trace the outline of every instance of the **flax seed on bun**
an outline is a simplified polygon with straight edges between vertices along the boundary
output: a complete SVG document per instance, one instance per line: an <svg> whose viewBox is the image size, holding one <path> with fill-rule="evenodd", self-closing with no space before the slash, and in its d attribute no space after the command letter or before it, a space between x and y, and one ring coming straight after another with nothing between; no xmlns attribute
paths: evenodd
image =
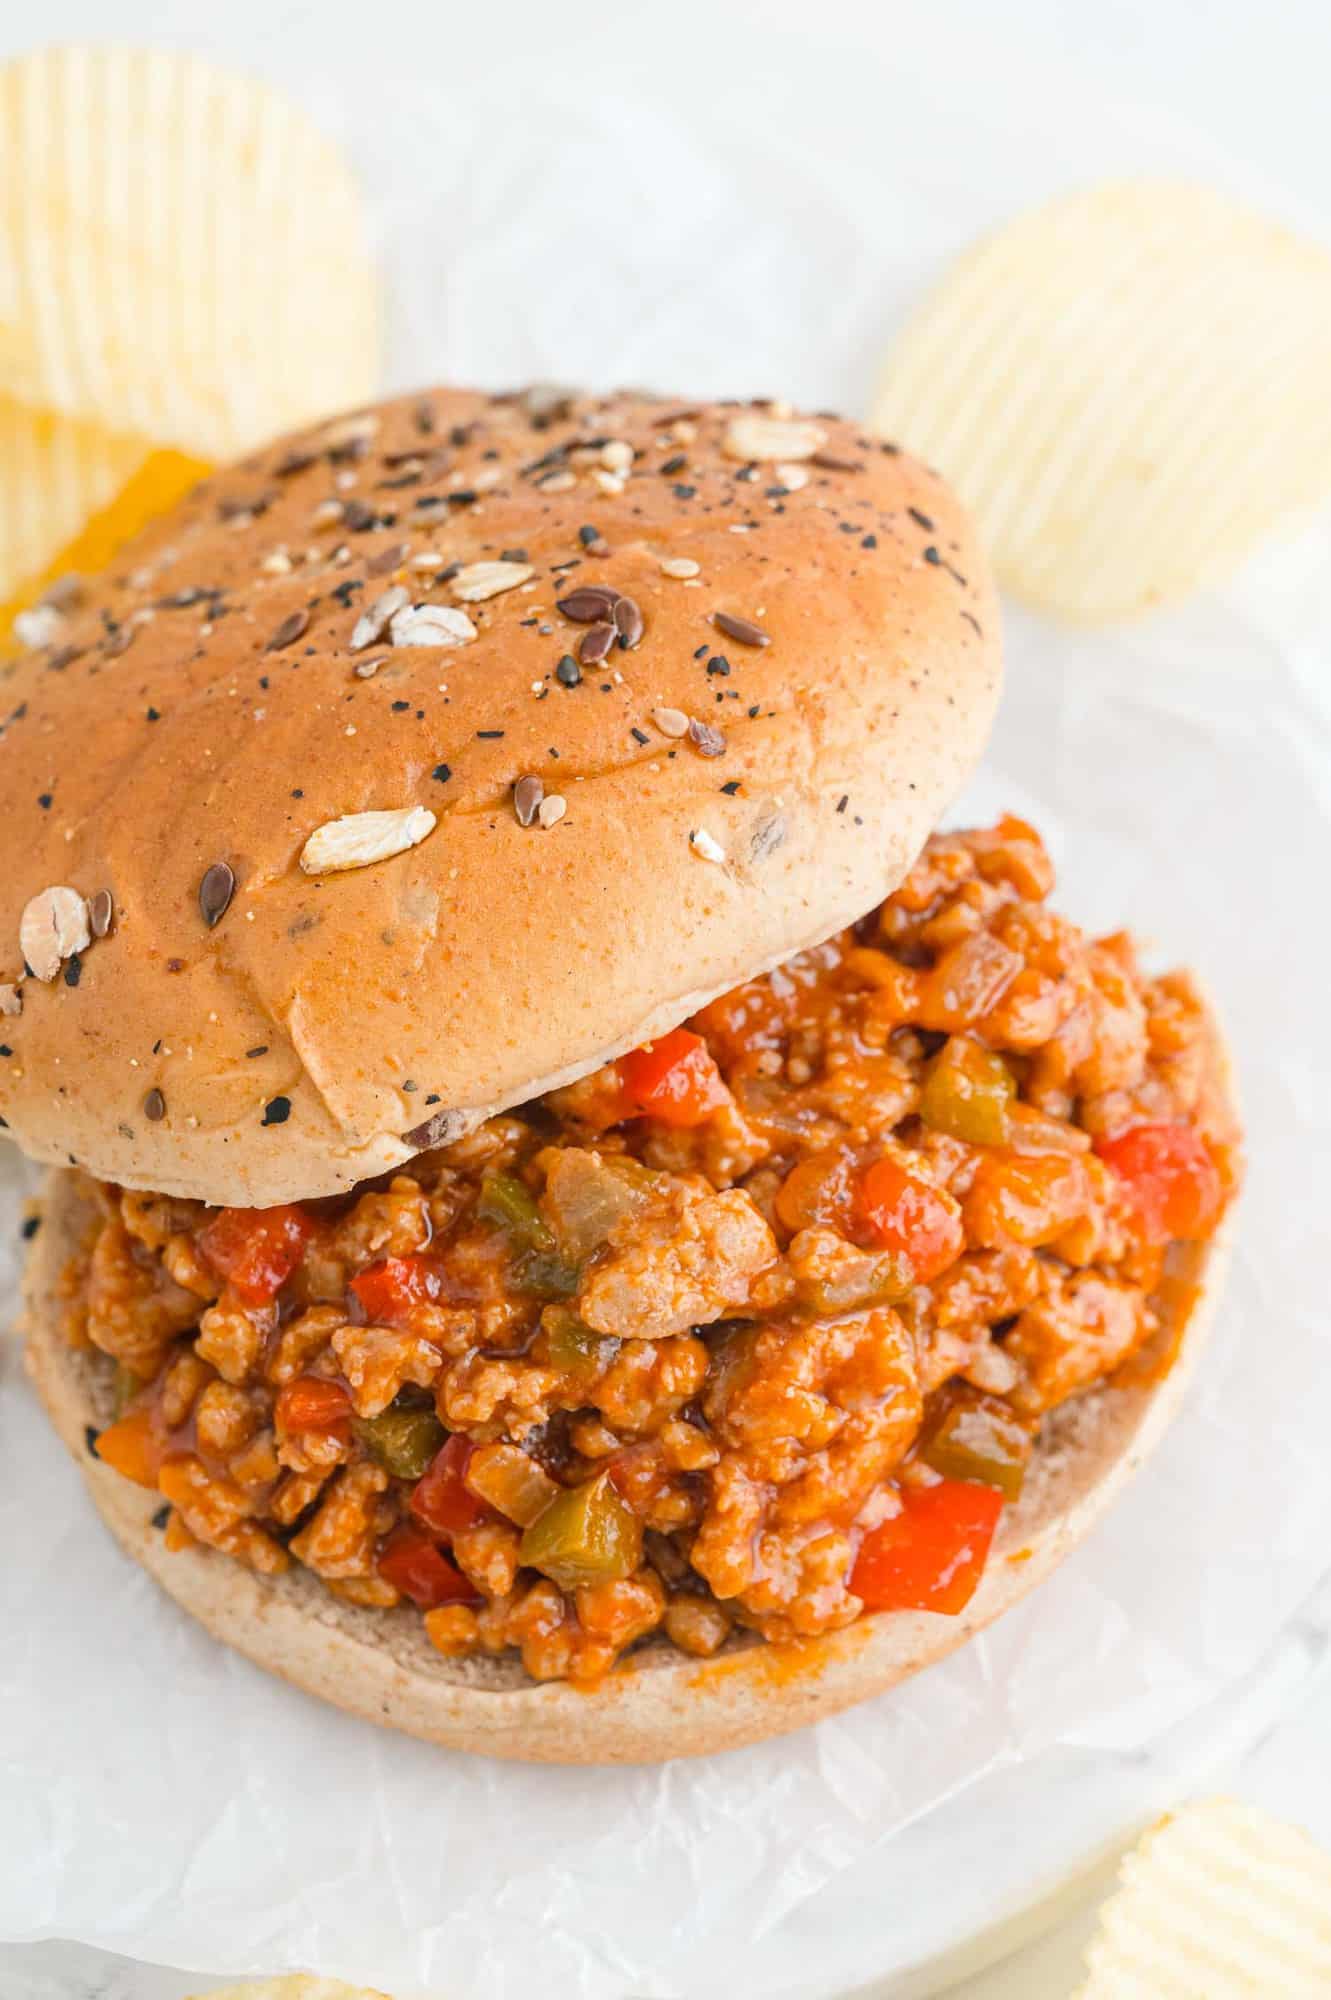
<svg viewBox="0 0 1331 2000"><path fill-rule="evenodd" d="M219 473L135 542L0 684L0 778L8 862L0 888L0 1112L24 1151L116 1182L230 1204L259 1205L335 1192L674 1025L707 998L854 920L892 889L970 768L986 735L1000 685L997 603L967 520L936 476L845 422L757 405L685 406L635 395L499 397L440 390L333 421Z"/></svg>

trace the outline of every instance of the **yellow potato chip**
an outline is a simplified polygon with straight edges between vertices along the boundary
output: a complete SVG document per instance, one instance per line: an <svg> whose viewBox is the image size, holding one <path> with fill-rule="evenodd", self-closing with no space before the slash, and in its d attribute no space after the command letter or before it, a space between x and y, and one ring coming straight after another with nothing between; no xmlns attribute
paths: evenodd
<svg viewBox="0 0 1331 2000"><path fill-rule="evenodd" d="M206 1995L189 1996L189 2000L390 2000L390 1996L371 1989L349 1986L337 1981L305 1975L293 1975L232 1986Z"/></svg>
<svg viewBox="0 0 1331 2000"><path fill-rule="evenodd" d="M180 52L100 46L37 49L0 68L0 368L7 393L21 403L216 458L231 456L270 435L371 396L377 385L379 349L377 291L359 191L337 152L301 113L270 90Z"/></svg>
<svg viewBox="0 0 1331 2000"><path fill-rule="evenodd" d="M1331 1993L1331 1858L1300 1831L1236 1801L1217 1799L1190 1804L1152 1829L1120 1865L1120 1887L1101 1910L1099 1927L1085 1955L1088 1975L1075 2000L1267 2000L1310 2000Z"/></svg>
<svg viewBox="0 0 1331 2000"><path fill-rule="evenodd" d="M105 568L129 539L206 475L209 464L169 448L153 449L139 439L113 437L91 426L28 411L0 400L0 655L11 637L15 616L32 605L55 579L71 574L90 576Z"/></svg>
<svg viewBox="0 0 1331 2000"><path fill-rule="evenodd" d="M1003 584L1021 597L1072 618L1092 620L1135 614L1223 575L1286 519L1331 496L1331 255L1215 192L1183 184L1132 182L1079 192L1017 219L964 255L910 319L889 355L873 410L874 425L937 465L976 511Z"/></svg>
<svg viewBox="0 0 1331 2000"><path fill-rule="evenodd" d="M30 410L6 398L0 398L0 601L15 596L26 583L43 573L56 550L74 538L89 516L118 492L148 450L142 439L109 433L95 424Z"/></svg>

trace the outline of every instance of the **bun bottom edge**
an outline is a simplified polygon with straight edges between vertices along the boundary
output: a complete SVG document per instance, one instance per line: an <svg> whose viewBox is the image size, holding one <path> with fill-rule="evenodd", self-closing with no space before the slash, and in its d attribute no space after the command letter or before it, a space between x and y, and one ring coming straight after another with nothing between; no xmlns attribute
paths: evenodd
<svg viewBox="0 0 1331 2000"><path fill-rule="evenodd" d="M515 1661L451 1661L433 1650L415 1613L368 1611L339 1602L307 1570L266 1579L219 1552L200 1547L170 1553L153 1521L161 1500L95 1460L86 1437L109 1420L110 1363L100 1354L70 1348L61 1337L61 1277L84 1240L91 1213L74 1175L55 1169L46 1183L42 1218L25 1277L26 1365L51 1421L77 1463L97 1510L123 1549L216 1638L297 1687L364 1719L449 1748L511 1760L577 1764L650 1763L736 1748L798 1729L885 1691L958 1648L1024 1596L1085 1538L1163 1435L1183 1396L1223 1280L1225 1240L1190 1247L1179 1306L1161 1331L1173 1364L1156 1378L1101 1388L1059 1408L1046 1420L1020 1501L1006 1509L986 1572L971 1603L959 1617L914 1612L869 1615L840 1632L789 1647L747 1640L707 1661L682 1655L664 1643L650 1644L590 1692L562 1682L532 1683Z"/></svg>

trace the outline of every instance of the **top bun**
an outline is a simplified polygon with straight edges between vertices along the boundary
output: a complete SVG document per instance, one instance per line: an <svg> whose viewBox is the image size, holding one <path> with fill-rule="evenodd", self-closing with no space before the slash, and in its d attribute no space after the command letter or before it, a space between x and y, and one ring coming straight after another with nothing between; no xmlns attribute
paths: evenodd
<svg viewBox="0 0 1331 2000"><path fill-rule="evenodd" d="M851 922L894 887L973 763L989 726L1000 682L997 602L965 515L935 474L834 417L798 419L774 404L690 405L627 394L595 399L536 389L516 398L444 391L399 400L282 442L209 480L122 553L113 571L36 615L35 649L0 682L0 802L7 828L0 894L0 1110L25 1151L121 1183L228 1204L259 1205L334 1193L669 1028L717 993ZM333 820L371 811L393 818L322 833Z"/></svg>

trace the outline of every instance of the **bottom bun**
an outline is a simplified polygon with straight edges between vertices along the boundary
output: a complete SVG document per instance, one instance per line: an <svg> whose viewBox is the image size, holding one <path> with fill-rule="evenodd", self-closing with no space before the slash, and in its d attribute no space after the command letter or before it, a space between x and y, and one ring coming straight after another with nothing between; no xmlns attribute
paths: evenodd
<svg viewBox="0 0 1331 2000"><path fill-rule="evenodd" d="M564 1682L532 1683L515 1659L448 1659L433 1649L416 1613L366 1610L342 1603L307 1569L267 1578L204 1546L168 1552L159 1526L161 1500L96 1460L91 1441L111 1418L112 1362L95 1350L70 1348L62 1336L68 1267L85 1246L95 1214L74 1175L52 1173L26 1282L28 1368L53 1423L77 1462L97 1508L123 1548L216 1637L297 1686L370 1721L453 1748L509 1759L567 1763L651 1762L737 1747L799 1728L883 1691L948 1654L1020 1599L1084 1538L1165 1431L1183 1395L1225 1263L1221 1242L1187 1246L1185 1267L1171 1283L1154 1346L1131 1367L1131 1378L1065 1404L1046 1418L1019 1502L1006 1510L985 1575L964 1614L892 1613L871 1615L832 1635L787 1646L743 1637L708 1661L683 1655L664 1641L650 1642L590 1692Z"/></svg>

